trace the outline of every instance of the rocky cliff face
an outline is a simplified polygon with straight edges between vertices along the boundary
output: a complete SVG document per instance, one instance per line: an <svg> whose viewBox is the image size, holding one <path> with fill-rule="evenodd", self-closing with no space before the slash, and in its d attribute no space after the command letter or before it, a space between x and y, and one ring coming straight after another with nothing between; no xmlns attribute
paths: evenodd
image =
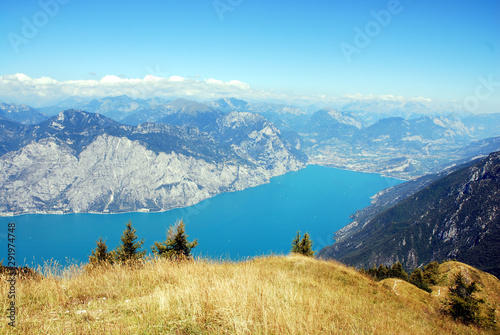
<svg viewBox="0 0 500 335"><path fill-rule="evenodd" d="M380 264L391 264L400 260L409 270L435 260L441 261L450 258L454 258L500 276L500 152L496 152L470 165L456 170L434 181L424 188L401 200L388 209L383 207L366 222L361 225L351 227L342 231L337 242L321 251L318 256L336 259L358 267L369 267Z"/></svg>
<svg viewBox="0 0 500 335"><path fill-rule="evenodd" d="M96 114L70 110L62 113L36 126L23 126L22 132L10 130L18 124L4 123L0 130L0 137L5 138L9 146L0 158L0 213L71 212L119 212L143 210L160 211L191 205L222 192L240 190L268 182L270 178L304 166L304 161L290 150L277 129L264 119L257 122L250 123L249 116L241 113L231 113L219 126L226 135L223 140L190 127L155 124L143 124L136 127L123 125ZM251 115L250 120L260 116Z"/></svg>

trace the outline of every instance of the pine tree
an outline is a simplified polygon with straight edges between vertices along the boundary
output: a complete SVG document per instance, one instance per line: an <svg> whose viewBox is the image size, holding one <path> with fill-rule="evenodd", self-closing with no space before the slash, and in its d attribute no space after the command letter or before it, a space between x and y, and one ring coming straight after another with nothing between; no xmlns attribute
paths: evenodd
<svg viewBox="0 0 500 335"><path fill-rule="evenodd" d="M410 279L409 277L409 282L421 289L430 293L432 292L425 280L423 271L419 268L415 268L411 274Z"/></svg>
<svg viewBox="0 0 500 335"><path fill-rule="evenodd" d="M195 248L198 244L197 239L190 243L187 239L188 236L185 233L185 224L182 220L177 222L174 226L170 226L167 235L166 241L162 242L155 242L153 247L151 248L154 254L161 257L178 260L183 259L187 259L191 258L191 249Z"/></svg>
<svg viewBox="0 0 500 335"><path fill-rule="evenodd" d="M429 285L436 285L437 283L437 276L438 272L439 264L437 261L433 261L425 266L423 273L424 278L425 282Z"/></svg>
<svg viewBox="0 0 500 335"><path fill-rule="evenodd" d="M115 257L118 261L123 262L141 259L145 255L146 251L139 251L143 244L144 244L144 240L137 242L136 230L132 226L131 220L126 224L126 228L123 233L121 237L121 244L115 252Z"/></svg>
<svg viewBox="0 0 500 335"><path fill-rule="evenodd" d="M377 270L377 278L378 280L382 280L390 277L390 269L386 266L382 264L381 263L379 267Z"/></svg>
<svg viewBox="0 0 500 335"><path fill-rule="evenodd" d="M108 252L108 248L105 241L100 236L99 239L96 243L96 249L91 252L91 256L89 256L89 261L91 265L113 264L114 262L114 251Z"/></svg>
<svg viewBox="0 0 500 335"><path fill-rule="evenodd" d="M378 279L377 278L378 271L376 266L374 266L374 267L364 271L363 273L367 274L368 275L374 279Z"/></svg>
<svg viewBox="0 0 500 335"><path fill-rule="evenodd" d="M403 280L408 281L408 275L403 268L402 264L399 262L395 262L397 263L394 263L389 272L389 277L394 278L398 278Z"/></svg>
<svg viewBox="0 0 500 335"><path fill-rule="evenodd" d="M310 238L309 234L306 232L303 237L300 243L300 247L301 253L302 254L306 256L313 257L315 253L312 249L313 242L312 241Z"/></svg>
<svg viewBox="0 0 500 335"><path fill-rule="evenodd" d="M311 257L315 255L315 251L312 250L313 241L310 239L310 235L306 232L302 238L301 240L300 235L300 231L298 231L296 236L292 242L292 247L291 252L294 253L298 253L307 256Z"/></svg>
<svg viewBox="0 0 500 335"><path fill-rule="evenodd" d="M291 252L294 253L299 253L300 251L300 242L301 238L300 231L297 231L297 234L295 238L293 239L292 244Z"/></svg>
<svg viewBox="0 0 500 335"><path fill-rule="evenodd" d="M449 288L449 294L447 304L447 313L451 315L456 320L458 320L466 324L478 324L481 322L479 300L472 295L479 290L479 289L475 281L470 284L467 284L465 279L461 272L455 276L455 286Z"/></svg>

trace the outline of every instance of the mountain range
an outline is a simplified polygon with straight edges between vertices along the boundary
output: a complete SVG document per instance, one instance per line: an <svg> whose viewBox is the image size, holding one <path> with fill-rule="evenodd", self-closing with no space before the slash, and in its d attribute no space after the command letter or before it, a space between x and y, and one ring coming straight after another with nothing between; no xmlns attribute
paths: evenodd
<svg viewBox="0 0 500 335"><path fill-rule="evenodd" d="M25 124L35 124L41 122L47 118L43 113L29 106L24 104L20 105L12 104L0 103L0 120L8 120Z"/></svg>
<svg viewBox="0 0 500 335"><path fill-rule="evenodd" d="M473 142L486 140L481 155L500 149L494 138L500 135L500 114L468 115L450 113L446 115L433 113L427 105L418 102L374 101L349 102L340 109L329 107L311 112L312 105L307 108L270 103L253 103L234 98L224 98L204 103L182 99L169 101L161 98L145 99L133 99L127 96L90 99L71 97L56 106L39 109L30 108L28 112L0 115L0 118L32 125L47 117L43 114L52 115L70 108L74 108L103 115L122 123L134 126L146 122L193 126L203 131L215 134L217 120L224 114L232 112L247 112L261 115L276 126L286 140L308 157L310 163L366 172L380 173L404 179L410 179L439 171L455 161L466 160L473 156L468 154L471 148L479 146ZM25 105L17 110L30 107ZM487 145L490 151L486 152Z"/></svg>
<svg viewBox="0 0 500 335"><path fill-rule="evenodd" d="M144 123L137 126L125 125L98 114L75 110L67 110L36 125L25 125L0 119L0 212L17 214L44 212L120 212L144 210L161 211L191 205L222 192L239 190L268 182L271 177L302 168L305 163L304 157L282 138L278 129L273 124L256 114L235 112L221 115L216 120L212 134L187 125L178 126L155 123Z"/></svg>
<svg viewBox="0 0 500 335"><path fill-rule="evenodd" d="M306 163L323 165L358 171L379 173L403 179L412 179L481 157L500 149L497 118L499 114L460 117L456 115L433 115L417 104L413 118L391 117L378 118L353 105L349 106L353 111L343 111L328 107L312 113L305 108L269 103L253 103L233 98L225 98L205 103L181 99L169 101L159 98L145 100L120 96L92 99L73 97L45 109L38 109L25 105L0 104L0 160L3 164L0 188L5 191L2 212L16 213L43 211L95 211L162 210L189 205L221 192L239 189L267 182L270 177L303 167ZM141 161L144 172L153 167L151 162L164 159L164 155L174 155L177 160L188 161L178 173L181 177L159 182L165 175L141 178L149 185L139 194L131 195L123 188L131 182L132 167L122 168L129 162ZM128 177L118 185L113 184L111 176L97 191L88 185L84 187L86 196L76 194L76 186L84 180L99 184L99 178L81 177L92 174L92 168L104 175L114 170L112 160L106 161L106 168L96 161L81 159L95 155L104 155L103 150L121 159L122 173ZM211 172L205 180L189 175L200 170L204 165ZM176 190L168 200L159 190L164 184ZM58 170L54 157L60 159L64 178L57 177ZM46 186L54 182L59 186L43 194L42 182ZM81 206L69 203L70 194L75 199L89 202ZM54 172L44 174L40 171L30 174L36 165ZM229 165L232 177L219 176ZM40 190L31 198L24 193ZM406 104L403 109L408 112L414 106ZM65 108L72 105L80 106L81 110ZM497 137L483 138L494 133ZM375 117L369 121L368 113ZM394 107L390 113L398 113ZM28 192L19 186L27 187Z"/></svg>

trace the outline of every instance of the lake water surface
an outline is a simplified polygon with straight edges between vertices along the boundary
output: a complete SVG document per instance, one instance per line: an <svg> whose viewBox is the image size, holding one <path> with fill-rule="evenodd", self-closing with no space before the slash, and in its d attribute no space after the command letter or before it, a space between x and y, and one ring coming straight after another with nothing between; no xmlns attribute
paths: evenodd
<svg viewBox="0 0 500 335"><path fill-rule="evenodd" d="M168 227L183 217L190 240L197 238L200 245L193 250L194 254L214 258L230 258L234 260L270 253L285 254L289 252L292 240L298 230L309 233L314 243L313 248L318 251L332 242L333 233L350 222L349 215L370 204L370 197L382 189L398 184L403 181L374 174L354 172L312 165L302 170L273 178L270 183L242 191L222 194L191 207L159 213L91 214L43 215L25 215L14 217L0 217L0 256L6 266L7 252L7 223L16 222L16 260L19 265L25 264L31 266L52 259L64 264L68 262L86 262L100 235L106 240L109 248L114 249L118 244L126 223L131 220L139 238L145 240L144 248L149 251L155 241L164 241Z"/></svg>

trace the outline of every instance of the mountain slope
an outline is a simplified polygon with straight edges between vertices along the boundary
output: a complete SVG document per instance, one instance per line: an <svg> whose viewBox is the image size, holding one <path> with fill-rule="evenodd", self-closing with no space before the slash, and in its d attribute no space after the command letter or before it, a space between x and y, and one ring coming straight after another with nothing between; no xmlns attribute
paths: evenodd
<svg viewBox="0 0 500 335"><path fill-rule="evenodd" d="M485 139L473 142L465 147L459 149L459 151L463 156L468 157L472 157L483 156L488 154L492 152L500 150L500 136Z"/></svg>
<svg viewBox="0 0 500 335"><path fill-rule="evenodd" d="M264 102L249 102L233 98L225 98L203 103L182 99L167 101L161 98L145 99L132 99L126 96L100 98L90 101L78 98L74 98L62 103L66 108L76 108L103 114L125 124L134 125L149 122L195 127L216 137L218 129L217 123L225 114L233 112L248 112L262 116L277 127L289 146L305 153L311 163L358 171L379 173L403 179L411 179L441 170L445 166L455 161L466 159L471 156L461 150L461 148L486 137L498 136L498 114L476 115L465 116L456 113L438 114L423 103L415 101L405 102L394 100L363 100L355 101L339 110L322 105L305 107ZM61 108L49 108L42 110L51 115ZM491 152L498 149L493 144Z"/></svg>
<svg viewBox="0 0 500 335"><path fill-rule="evenodd" d="M255 162L261 158L257 157L273 151L273 146L290 152L304 161L308 159L300 150L300 140L292 133L286 132L282 134L274 124L261 115L256 113L234 111L225 113L203 104L183 99L177 99L165 105L147 109L133 115L125 121L131 124L136 124L145 121L162 123L163 124L195 127L204 132L221 144L230 147L245 156L247 160Z"/></svg>
<svg viewBox="0 0 500 335"><path fill-rule="evenodd" d="M500 113L494 113L492 114L483 114L475 115L465 118L463 122L473 132L476 137L481 138L494 137L500 135Z"/></svg>
<svg viewBox="0 0 500 335"><path fill-rule="evenodd" d="M121 124L97 114L68 110L35 126L27 126L6 122L0 122L0 138L5 139L6 145L2 146L3 154L0 158L0 212L17 214L26 213L59 211L64 212L119 212L143 210L160 211L191 205L222 192L239 190L268 182L270 178L304 166L304 160L293 153L282 139L278 130L266 121L249 124L246 116L235 113L231 122L219 125L225 134L224 139L213 137L192 127L145 123L135 127Z"/></svg>
<svg viewBox="0 0 500 335"><path fill-rule="evenodd" d="M140 266L118 265L84 270L78 267L68 268L66 276L57 277L50 275L39 280L19 280L16 285L21 293L16 301L23 309L23 317L15 329L24 334L50 333L57 334L67 333L69 327L76 334L276 334L442 334L495 334L494 330L480 329L462 324L442 315L440 310L446 290L443 283L458 270L479 281L487 304L497 307L500 290L500 282L494 277L460 263L451 262L440 265L439 285L429 294L408 283L391 279L379 283L342 264L317 260L296 255L282 257L263 257L236 263L198 260L187 262L172 262L162 259L146 261ZM6 333L9 326L4 321L0 326L0 332Z"/></svg>
<svg viewBox="0 0 500 335"><path fill-rule="evenodd" d="M475 162L468 162L461 165L456 165L449 167L438 173L426 175L397 185L383 190L373 196L370 206L364 208L351 215L352 222L335 233L335 241L341 241L353 235L367 224L377 215L386 210L394 206L399 202L425 188L435 181L459 169L473 164Z"/></svg>
<svg viewBox="0 0 500 335"><path fill-rule="evenodd" d="M360 229L321 251L318 256L337 259L357 267L370 267L376 264L391 264L399 260L406 268L411 269L434 260L441 260L455 258L494 274L500 277L500 152L496 152L483 159L440 178L418 192L406 198L391 208L384 211L375 216Z"/></svg>

